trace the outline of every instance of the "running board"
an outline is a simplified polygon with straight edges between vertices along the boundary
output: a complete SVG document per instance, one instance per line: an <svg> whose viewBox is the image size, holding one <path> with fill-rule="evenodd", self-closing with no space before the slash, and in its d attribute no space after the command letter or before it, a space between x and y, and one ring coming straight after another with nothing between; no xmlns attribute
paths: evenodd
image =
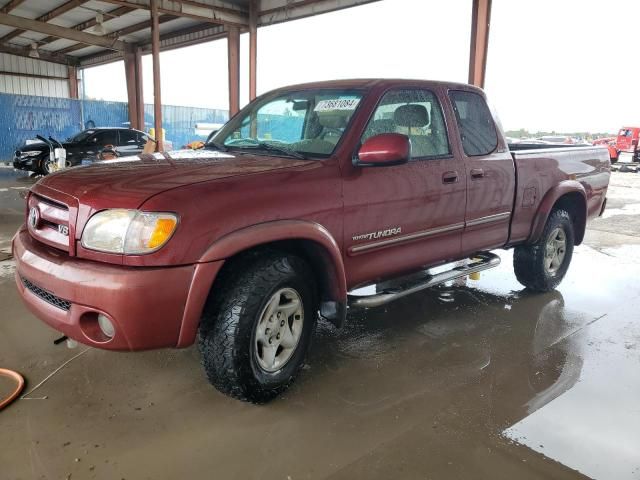
<svg viewBox="0 0 640 480"><path fill-rule="evenodd" d="M378 293L363 296L348 294L349 307L354 308L371 308L380 306L399 299L425 289L462 277L498 266L501 260L497 255L487 252L482 252L469 259L470 263L464 266L455 267L450 270L435 274L423 277L417 282L413 283L409 283L388 289Z"/></svg>

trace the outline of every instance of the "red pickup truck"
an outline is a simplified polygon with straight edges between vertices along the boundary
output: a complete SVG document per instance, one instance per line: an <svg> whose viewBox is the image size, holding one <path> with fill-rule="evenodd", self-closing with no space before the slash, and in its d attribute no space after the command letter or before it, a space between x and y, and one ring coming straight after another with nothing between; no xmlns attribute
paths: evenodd
<svg viewBox="0 0 640 480"><path fill-rule="evenodd" d="M582 241L587 220L603 212L610 173L608 153L600 147L549 147L510 151L481 90L464 84L400 80L353 80L316 83L279 89L259 97L228 122L202 150L141 155L58 172L40 180L28 193L25 223L13 239L17 287L28 308L51 327L80 342L102 349L131 350L190 346L197 338L209 381L222 392L242 400L264 402L283 392L300 370L319 316L341 327L350 308L373 308L411 293L497 265L500 259L489 250L514 247L514 269L519 282L535 291L555 289L567 272L574 247ZM352 295L354 288L378 283L372 295ZM439 273L409 274L457 261ZM395 279L394 288L381 288L379 281Z"/></svg>

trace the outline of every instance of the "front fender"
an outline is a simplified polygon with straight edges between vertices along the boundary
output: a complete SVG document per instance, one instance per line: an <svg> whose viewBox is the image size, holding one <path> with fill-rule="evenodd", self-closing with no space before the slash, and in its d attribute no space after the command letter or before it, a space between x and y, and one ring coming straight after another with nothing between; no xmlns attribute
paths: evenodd
<svg viewBox="0 0 640 480"><path fill-rule="evenodd" d="M335 299L346 299L347 291L345 270L340 249L336 241L328 230L318 223L300 220L282 220L259 224L230 233L218 240L205 252L200 261L209 262L225 259L251 248L266 244L283 240L309 240L321 246L331 262L327 267L331 270L334 281L332 291Z"/></svg>
<svg viewBox="0 0 640 480"><path fill-rule="evenodd" d="M339 326L343 323L346 312L347 287L344 265L339 246L329 231L321 225L313 222L297 220L281 220L256 225L235 231L215 241L201 257L196 267L189 297L185 310L178 346L183 347L193 343L207 296L224 261L241 252L263 245L279 241L304 240L312 243L318 249L317 262L321 263L330 302L335 304L326 311L334 311L335 317L330 320Z"/></svg>
<svg viewBox="0 0 640 480"><path fill-rule="evenodd" d="M582 196L584 209L586 215L587 196L584 186L576 180L565 180L549 190L545 195L542 200L534 218L531 233L526 243L534 243L538 241L541 236L548 218L554 206L561 197L570 193L578 193Z"/></svg>

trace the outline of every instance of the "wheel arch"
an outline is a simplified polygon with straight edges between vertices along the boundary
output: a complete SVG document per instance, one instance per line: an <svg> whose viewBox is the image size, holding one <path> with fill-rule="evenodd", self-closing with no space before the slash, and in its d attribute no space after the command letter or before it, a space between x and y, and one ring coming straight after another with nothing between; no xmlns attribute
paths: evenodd
<svg viewBox="0 0 640 480"><path fill-rule="evenodd" d="M580 182L573 180L568 180L562 182L547 192L543 198L537 212L533 222L533 226L529 237L526 243L533 243L537 242L542 234L544 227L551 212L555 209L562 209L567 211L570 215L574 227L575 239L575 245L579 245L583 240L586 228L587 212L587 197L584 187Z"/></svg>
<svg viewBox="0 0 640 480"><path fill-rule="evenodd" d="M200 264L224 262L221 269L229 262L240 255L261 249L274 250L297 254L309 263L318 282L320 298L320 311L323 316L339 327L343 325L346 314L347 288L345 270L340 249L335 239L327 229L318 223L299 220L284 220L264 223L244 228L228 234L214 242L199 260ZM221 271L216 271L214 278L209 279L207 291L212 291ZM204 306L203 301L202 308L198 308L200 315ZM195 332L196 328L188 329ZM195 321L199 322L199 315Z"/></svg>

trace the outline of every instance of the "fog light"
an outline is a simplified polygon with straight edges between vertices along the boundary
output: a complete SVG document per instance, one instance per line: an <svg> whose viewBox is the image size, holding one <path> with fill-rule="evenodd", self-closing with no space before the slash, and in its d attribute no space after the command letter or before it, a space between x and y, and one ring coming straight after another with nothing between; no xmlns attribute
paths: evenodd
<svg viewBox="0 0 640 480"><path fill-rule="evenodd" d="M111 321L103 314L98 314L98 324L103 334L109 338L113 338L115 334L115 330L113 325Z"/></svg>

